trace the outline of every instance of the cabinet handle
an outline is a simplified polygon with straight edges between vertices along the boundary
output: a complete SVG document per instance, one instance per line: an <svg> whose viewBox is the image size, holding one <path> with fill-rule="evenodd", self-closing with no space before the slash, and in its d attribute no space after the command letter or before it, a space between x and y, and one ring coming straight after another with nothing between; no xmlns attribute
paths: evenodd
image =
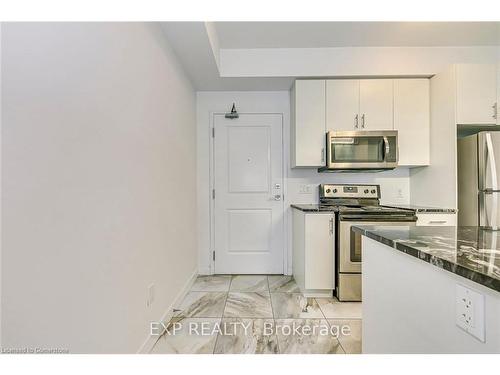
<svg viewBox="0 0 500 375"><path fill-rule="evenodd" d="M333 229L334 227L333 222L333 218L330 218L329 221L329 231L330 235L333 235Z"/></svg>
<svg viewBox="0 0 500 375"><path fill-rule="evenodd" d="M493 107L492 105L493 111L493 115L491 116L495 119L497 119L498 111L498 103L494 103Z"/></svg>
<svg viewBox="0 0 500 375"><path fill-rule="evenodd" d="M361 118L361 127L364 128L365 128L365 114L363 114Z"/></svg>
<svg viewBox="0 0 500 375"><path fill-rule="evenodd" d="M428 224L444 224L448 222L445 220L432 220L428 222L430 223Z"/></svg>
<svg viewBox="0 0 500 375"><path fill-rule="evenodd" d="M358 114L356 114L355 117L355 128L358 128Z"/></svg>
<svg viewBox="0 0 500 375"><path fill-rule="evenodd" d="M321 153L321 162L323 163L325 162L324 153L325 155L325 150L326 149L322 148Z"/></svg>

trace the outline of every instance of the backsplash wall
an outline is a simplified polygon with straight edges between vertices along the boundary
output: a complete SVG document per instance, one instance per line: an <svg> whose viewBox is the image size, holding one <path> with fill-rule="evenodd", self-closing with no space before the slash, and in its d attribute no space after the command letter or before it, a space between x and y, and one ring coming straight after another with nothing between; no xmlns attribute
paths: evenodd
<svg viewBox="0 0 500 375"><path fill-rule="evenodd" d="M318 203L318 185L322 183L327 183L350 184L354 183L365 184L379 184L381 188L381 204L408 204L410 200L409 173L409 169L402 168L397 170L374 173L318 173L314 170L306 169L289 169L286 181L288 192L288 202L305 204L314 203Z"/></svg>

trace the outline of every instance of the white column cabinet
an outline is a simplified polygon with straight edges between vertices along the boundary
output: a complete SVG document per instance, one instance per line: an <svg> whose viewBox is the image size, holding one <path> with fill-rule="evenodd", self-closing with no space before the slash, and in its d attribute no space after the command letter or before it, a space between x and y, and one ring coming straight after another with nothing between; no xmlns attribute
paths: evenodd
<svg viewBox="0 0 500 375"><path fill-rule="evenodd" d="M498 69L496 64L457 64L455 72L456 76L456 120L457 124L471 124L492 125L497 123L495 112L495 104L497 101L497 71Z"/></svg>
<svg viewBox="0 0 500 375"><path fill-rule="evenodd" d="M291 167L322 167L325 163L326 115L325 80L296 80L291 92Z"/></svg>
<svg viewBox="0 0 500 375"><path fill-rule="evenodd" d="M393 79L370 79L368 80L360 80L359 89L359 106L360 126L361 130L393 130Z"/></svg>
<svg viewBox="0 0 500 375"><path fill-rule="evenodd" d="M326 213L309 213L301 211L297 209L293 209L293 271L294 277L302 292L307 296L330 296L335 284L334 279L335 244L334 240L335 226L334 215Z"/></svg>
<svg viewBox="0 0 500 375"><path fill-rule="evenodd" d="M399 165L404 166L422 166L429 165L430 155L430 79L398 79L394 81L394 129L398 131L399 157Z"/></svg>
<svg viewBox="0 0 500 375"><path fill-rule="evenodd" d="M326 131L335 130L345 130L350 131L359 129L360 125L359 112L359 98L360 80L326 80Z"/></svg>

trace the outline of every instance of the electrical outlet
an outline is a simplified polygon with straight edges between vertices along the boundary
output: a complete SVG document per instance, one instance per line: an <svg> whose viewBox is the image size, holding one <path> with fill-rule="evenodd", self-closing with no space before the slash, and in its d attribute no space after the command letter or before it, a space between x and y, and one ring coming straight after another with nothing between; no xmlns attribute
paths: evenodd
<svg viewBox="0 0 500 375"><path fill-rule="evenodd" d="M154 283L153 283L149 285L147 289L147 295L146 306L149 307L153 304L155 297L155 287Z"/></svg>
<svg viewBox="0 0 500 375"><path fill-rule="evenodd" d="M485 328L484 295L478 292L461 285L457 283L456 288L456 324L468 333L483 342L485 342Z"/></svg>
<svg viewBox="0 0 500 375"><path fill-rule="evenodd" d="M313 186L314 185L306 184L301 184L299 187L299 193L302 194L312 194Z"/></svg>
<svg viewBox="0 0 500 375"><path fill-rule="evenodd" d="M400 188L397 189L397 194L398 198L402 198L404 197L403 192L404 191Z"/></svg>

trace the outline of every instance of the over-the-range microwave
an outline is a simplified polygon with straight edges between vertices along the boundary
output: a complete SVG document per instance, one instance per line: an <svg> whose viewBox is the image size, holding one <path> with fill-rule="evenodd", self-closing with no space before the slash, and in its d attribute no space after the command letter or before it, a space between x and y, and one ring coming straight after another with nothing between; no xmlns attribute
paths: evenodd
<svg viewBox="0 0 500 375"><path fill-rule="evenodd" d="M318 169L319 172L354 172L369 171L373 172L394 169L398 163L398 132L393 130L387 131L329 131L326 136L326 166Z"/></svg>

